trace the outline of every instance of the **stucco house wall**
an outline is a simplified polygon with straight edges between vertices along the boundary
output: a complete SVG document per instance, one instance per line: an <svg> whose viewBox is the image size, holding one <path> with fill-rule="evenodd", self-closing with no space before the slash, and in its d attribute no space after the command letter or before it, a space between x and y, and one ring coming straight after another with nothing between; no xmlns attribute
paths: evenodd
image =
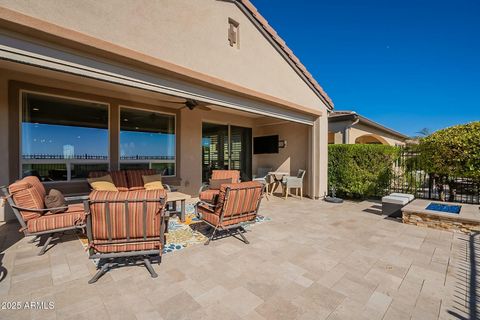
<svg viewBox="0 0 480 320"><path fill-rule="evenodd" d="M87 34L112 43L161 59L264 93L295 103L322 111L327 110L322 102L243 12L233 2L209 0L145 0L141 1L111 0L98 1L92 0L66 1L50 0L0 0L0 6L52 23ZM240 24L240 49L230 46L227 38L229 16Z"/></svg>
<svg viewBox="0 0 480 320"><path fill-rule="evenodd" d="M356 144L356 139L362 136L367 135L374 135L384 140L387 144L392 146L399 145L405 145L405 142L387 132L359 123L354 126L350 128L349 137L349 141L348 143L352 144Z"/></svg>

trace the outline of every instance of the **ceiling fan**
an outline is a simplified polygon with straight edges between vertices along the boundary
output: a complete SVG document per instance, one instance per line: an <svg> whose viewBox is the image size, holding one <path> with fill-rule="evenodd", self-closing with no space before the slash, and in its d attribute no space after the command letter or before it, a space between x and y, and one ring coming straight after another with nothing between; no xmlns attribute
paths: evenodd
<svg viewBox="0 0 480 320"><path fill-rule="evenodd" d="M178 104L183 104L183 106L179 109L183 109L186 108L190 110L198 109L200 110L209 111L213 110L209 107L208 107L206 103L197 101L197 100L192 99L188 98L181 102L173 101L166 101L164 102Z"/></svg>
<svg viewBox="0 0 480 320"><path fill-rule="evenodd" d="M193 99L186 99L185 105L181 108L188 108L189 110L193 110L197 108L201 110L207 111L211 111L212 109L206 105L206 104Z"/></svg>

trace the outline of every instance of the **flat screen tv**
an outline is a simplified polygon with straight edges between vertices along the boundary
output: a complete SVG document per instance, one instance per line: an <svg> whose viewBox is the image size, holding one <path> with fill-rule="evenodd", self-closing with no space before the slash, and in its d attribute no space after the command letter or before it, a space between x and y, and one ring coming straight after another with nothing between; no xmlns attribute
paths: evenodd
<svg viewBox="0 0 480 320"><path fill-rule="evenodd" d="M279 151L279 136L277 135L271 135L273 136L268 136L254 137L253 146L253 153L256 154L265 154L278 153Z"/></svg>

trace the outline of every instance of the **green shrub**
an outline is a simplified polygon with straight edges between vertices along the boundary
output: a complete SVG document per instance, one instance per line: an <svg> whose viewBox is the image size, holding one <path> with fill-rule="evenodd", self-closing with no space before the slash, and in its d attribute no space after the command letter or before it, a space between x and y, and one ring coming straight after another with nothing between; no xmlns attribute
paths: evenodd
<svg viewBox="0 0 480 320"><path fill-rule="evenodd" d="M440 130L421 140L417 148L419 154L419 161L422 165L422 169L429 173L435 174L448 177L448 176L480 179L480 122L473 122L468 124L459 125Z"/></svg>
<svg viewBox="0 0 480 320"><path fill-rule="evenodd" d="M381 145L357 144L340 144L336 145L329 145L329 164L328 168L329 178L329 192L333 186L336 190L337 195L355 198L364 198L383 195L387 192L393 173L394 162L400 154L400 148L396 147Z"/></svg>

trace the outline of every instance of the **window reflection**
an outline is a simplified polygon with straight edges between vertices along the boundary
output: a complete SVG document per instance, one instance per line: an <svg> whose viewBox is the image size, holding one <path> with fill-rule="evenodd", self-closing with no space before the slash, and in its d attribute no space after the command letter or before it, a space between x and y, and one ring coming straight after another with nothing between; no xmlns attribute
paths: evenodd
<svg viewBox="0 0 480 320"><path fill-rule="evenodd" d="M120 169L156 169L164 175L169 176L175 175L175 162L176 156L175 143L175 116L149 111L126 108L121 107L120 116Z"/></svg>
<svg viewBox="0 0 480 320"><path fill-rule="evenodd" d="M87 177L89 171L108 169L108 105L31 93L24 93L22 101L22 176L33 175L37 176L43 181L62 181L83 178Z"/></svg>

